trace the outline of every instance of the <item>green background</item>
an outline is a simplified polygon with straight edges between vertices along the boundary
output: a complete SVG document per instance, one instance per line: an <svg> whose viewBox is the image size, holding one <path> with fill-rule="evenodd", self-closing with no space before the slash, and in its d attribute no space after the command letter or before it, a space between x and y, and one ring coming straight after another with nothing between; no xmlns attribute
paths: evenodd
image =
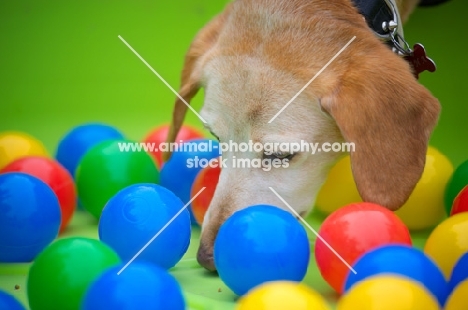
<svg viewBox="0 0 468 310"><path fill-rule="evenodd" d="M44 142L51 152L55 151L56 145L65 132L77 124L89 121L103 121L117 126L132 139L140 139L152 128L161 123L169 121L175 96L118 38L119 34L142 55L165 80L177 90L179 86L179 76L184 55L193 37L202 26L225 6L226 0L184 0L162 1L148 0L126 1L121 0L43 1L19 0L0 2L0 131L16 129L29 132ZM422 42L438 67L436 73L422 73L421 80L440 100L443 108L439 124L435 131L431 142L450 158L456 166L468 157L468 145L466 138L468 131L468 86L465 75L468 69L466 58L467 37L466 24L467 1L453 0L439 7L418 9L405 27L405 35L410 44ZM201 128L201 123L193 113L188 113L187 121ZM203 96L202 91L193 103L196 108L200 108Z"/></svg>
<svg viewBox="0 0 468 310"><path fill-rule="evenodd" d="M48 149L53 154L60 138L73 127L84 122L99 121L115 125L131 139L139 140L151 129L159 124L169 122L175 96L118 38L119 34L142 55L166 81L177 90L183 57L194 35L210 18L221 10L227 1L191 0L158 1L142 0L137 1L107 0L57 1L7 0L0 1L0 130L18 130L28 132L44 142ZM468 105L467 101L468 87L465 76L468 68L466 60L466 16L468 1L453 0L447 4L434 8L419 8L405 27L406 40L411 43L422 42L438 67L437 73L423 73L420 80L441 100L442 112L439 124L430 142L449 157L455 166L468 158L468 145L466 137L468 132ZM183 261L173 270L173 274L180 280L187 294L191 309L232 309L233 294L215 277L207 274L196 263L194 257L198 233L195 228L191 247ZM25 302L24 283L28 265L0 265L0 288L5 289ZM65 236L80 235L96 237L95 222L84 213L78 213ZM313 261L305 282L333 301L334 295L318 274ZM190 112L186 121L201 128L201 122ZM203 96L202 91L192 103L197 110L201 107ZM309 219L316 228L320 222L316 219ZM414 237L422 244L424 235ZM14 290L14 284L20 284L20 290ZM225 301L218 305L215 300Z"/></svg>

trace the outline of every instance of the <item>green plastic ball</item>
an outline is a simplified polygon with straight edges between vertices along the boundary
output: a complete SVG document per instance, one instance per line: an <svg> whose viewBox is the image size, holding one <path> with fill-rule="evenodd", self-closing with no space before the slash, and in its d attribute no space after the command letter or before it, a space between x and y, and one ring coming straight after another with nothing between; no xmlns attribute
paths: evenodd
<svg viewBox="0 0 468 310"><path fill-rule="evenodd" d="M68 238L59 240L47 247L35 260L31 266L29 271L27 283L27 293L31 310L79 310L82 299L89 285L107 269L120 263L119 257L111 248L97 240L84 238Z"/></svg>
<svg viewBox="0 0 468 310"><path fill-rule="evenodd" d="M79 164L76 171L76 179L78 194L81 203L85 209L98 219L107 201L119 191L128 186L138 183L159 183L159 173L153 160L150 155L143 151L123 151L119 148L119 144L133 142L122 140L105 141L97 145L85 154Z"/></svg>
<svg viewBox="0 0 468 310"><path fill-rule="evenodd" d="M468 160L460 165L454 172L446 187L444 201L445 208L447 215L450 215L453 203L454 200L459 193L468 183Z"/></svg>

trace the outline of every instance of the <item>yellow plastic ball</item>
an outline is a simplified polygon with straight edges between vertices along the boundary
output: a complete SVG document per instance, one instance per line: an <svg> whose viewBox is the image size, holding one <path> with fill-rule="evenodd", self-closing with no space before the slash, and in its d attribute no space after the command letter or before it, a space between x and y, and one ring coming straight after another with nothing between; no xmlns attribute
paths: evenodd
<svg viewBox="0 0 468 310"><path fill-rule="evenodd" d="M424 248L424 252L435 261L446 277L447 281L450 278L452 270L457 262L464 253L468 252L468 212L460 213L448 218L437 226L428 237Z"/></svg>
<svg viewBox="0 0 468 310"><path fill-rule="evenodd" d="M439 310L439 306L437 300L422 286L415 282L405 278L394 276L384 275L371 277L358 283L349 290L347 294L342 296L337 305L337 310L432 310Z"/></svg>
<svg viewBox="0 0 468 310"><path fill-rule="evenodd" d="M5 132L0 132L0 169L1 169L11 162L19 158L26 156L49 156L47 151L44 145L40 141L29 135L21 132L9 131Z"/></svg>
<svg viewBox="0 0 468 310"><path fill-rule="evenodd" d="M307 310L311 309L318 310L330 310L330 309L324 298L319 294L305 285L300 283L284 281L277 281L273 282L268 282L253 289L246 295L240 298L235 310L283 310L287 309L302 310Z"/></svg>
<svg viewBox="0 0 468 310"><path fill-rule="evenodd" d="M348 155L338 161L336 165L331 169L325 182L319 192L315 203L316 209L326 214L329 214L346 205L356 202L362 202L362 200L356 186L351 168L350 156Z"/></svg>
<svg viewBox="0 0 468 310"><path fill-rule="evenodd" d="M445 305L444 309L447 310L468 310L468 280L466 280L457 285L454 290L448 298Z"/></svg>
<svg viewBox="0 0 468 310"><path fill-rule="evenodd" d="M407 226L411 230L419 230L434 227L443 220L445 216L444 199L444 193L446 185L454 171L453 165L448 158L433 147L429 147L426 156L426 164L421 178L407 202L396 213Z"/></svg>

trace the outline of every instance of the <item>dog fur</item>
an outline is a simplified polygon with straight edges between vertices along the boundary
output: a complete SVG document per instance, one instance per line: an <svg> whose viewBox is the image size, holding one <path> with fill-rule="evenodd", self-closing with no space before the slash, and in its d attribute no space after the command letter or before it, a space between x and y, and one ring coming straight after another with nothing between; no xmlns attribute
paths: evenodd
<svg viewBox="0 0 468 310"><path fill-rule="evenodd" d="M238 0L231 3L198 33L188 51L182 73L180 94L188 103L202 86L205 91L204 105L200 113L207 122L206 127L222 141L293 142L304 140L317 143L346 141L355 143L355 151L350 154L353 173L358 190L364 201L374 202L393 210L400 208L408 198L422 174L429 137L437 123L440 107L438 100L415 79L408 63L394 53L376 37L350 0ZM339 159L340 153L324 152L315 154L298 153L291 160L288 168L274 169L268 172L261 169L235 169L230 165L222 170L215 193L204 220L197 258L200 264L209 270L215 270L213 259L213 245L220 225L237 210L256 204L271 204L288 209L268 188L273 187L300 215L306 215L312 208L317 194L331 167ZM270 125L268 122L354 35L355 39ZM168 142L174 141L188 109L181 100L176 99ZM415 0L401 0L397 2L403 21L407 19L417 4ZM227 151L222 158L262 158L263 153L238 153Z"/></svg>

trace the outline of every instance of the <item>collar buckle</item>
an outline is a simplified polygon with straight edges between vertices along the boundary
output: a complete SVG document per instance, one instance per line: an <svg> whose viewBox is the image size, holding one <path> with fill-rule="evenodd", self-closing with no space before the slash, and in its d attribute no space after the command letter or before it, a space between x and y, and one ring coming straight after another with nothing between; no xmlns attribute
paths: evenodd
<svg viewBox="0 0 468 310"><path fill-rule="evenodd" d="M401 56L405 57L409 56L413 54L413 50L410 47L410 46L404 38L397 33L394 34L396 35L392 36L391 37L391 41L393 46L391 50Z"/></svg>
<svg viewBox="0 0 468 310"><path fill-rule="evenodd" d="M403 34L402 22L395 4L392 0L383 0L387 6L393 17L391 20L385 21L382 22L382 26L383 34L378 32L374 30L375 34L384 41L388 42L392 46L392 51L396 53L401 56L410 56L413 52L406 40L404 39Z"/></svg>

